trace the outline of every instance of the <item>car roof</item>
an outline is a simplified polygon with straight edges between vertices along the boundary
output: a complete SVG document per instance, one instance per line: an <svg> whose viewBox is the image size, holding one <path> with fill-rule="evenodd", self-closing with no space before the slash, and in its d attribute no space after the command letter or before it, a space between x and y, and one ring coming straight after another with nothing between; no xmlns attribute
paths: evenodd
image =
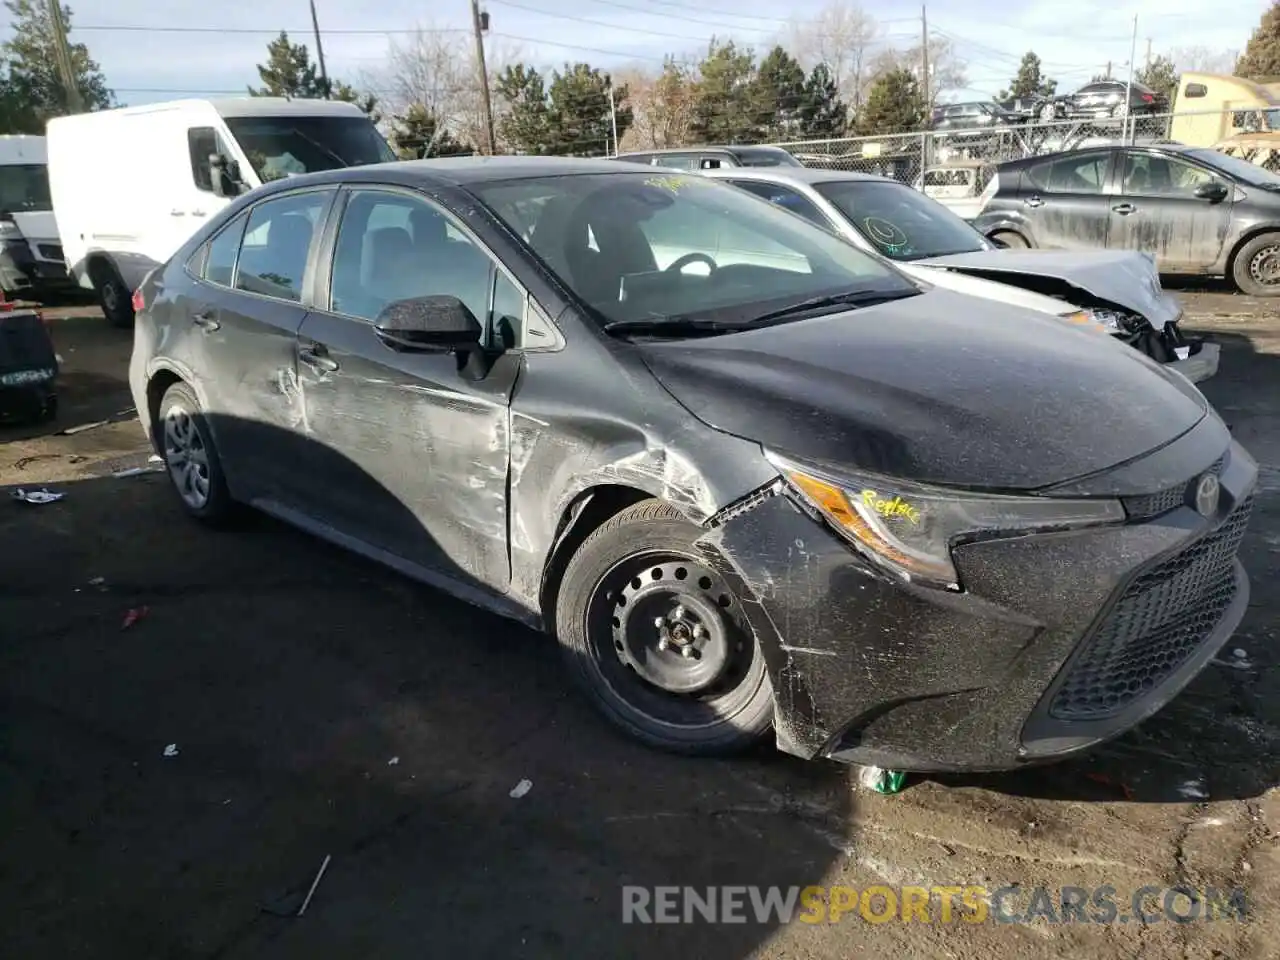
<svg viewBox="0 0 1280 960"><path fill-rule="evenodd" d="M1131 149L1145 149L1169 153L1186 153L1200 148L1180 142L1140 141L1130 144L1126 144L1117 141L1098 144L1094 146L1058 151L1013 159L996 164L998 169L1003 169L1024 166L1061 158L1072 155L1125 146Z"/></svg>
<svg viewBox="0 0 1280 960"><path fill-rule="evenodd" d="M426 185L461 186L477 183L572 175L606 174L618 176L633 175L653 175L653 169L617 163L611 159L517 156L470 156L391 162L346 167L295 176L272 182L269 187L285 188L333 183L371 181L412 186Z"/></svg>
<svg viewBox="0 0 1280 960"><path fill-rule="evenodd" d="M764 154L790 154L785 149L772 145L755 144L751 145L703 145L622 152L616 155L617 159L644 156L656 156L705 152L721 152L733 155Z"/></svg>
<svg viewBox="0 0 1280 960"><path fill-rule="evenodd" d="M809 167L770 167L768 168L736 168L702 171L697 171L702 175L717 179L732 178L807 184L850 181L899 182L888 177L845 170Z"/></svg>

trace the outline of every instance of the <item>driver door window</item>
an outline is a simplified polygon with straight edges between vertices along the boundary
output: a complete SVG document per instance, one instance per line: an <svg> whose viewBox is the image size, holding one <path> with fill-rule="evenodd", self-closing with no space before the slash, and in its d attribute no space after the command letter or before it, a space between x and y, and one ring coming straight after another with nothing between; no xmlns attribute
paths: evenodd
<svg viewBox="0 0 1280 960"><path fill-rule="evenodd" d="M387 305L398 300L444 295L459 298L486 330L485 343L510 348L520 345L524 320L524 294L484 251L440 208L407 195L375 190L354 191L343 213L336 240L328 306L333 312L373 322Z"/></svg>
<svg viewBox="0 0 1280 960"><path fill-rule="evenodd" d="M1196 188L1215 181L1214 177L1206 171L1189 163L1176 159L1152 154L1129 154L1127 158L1122 193L1131 196L1147 196L1194 199Z"/></svg>

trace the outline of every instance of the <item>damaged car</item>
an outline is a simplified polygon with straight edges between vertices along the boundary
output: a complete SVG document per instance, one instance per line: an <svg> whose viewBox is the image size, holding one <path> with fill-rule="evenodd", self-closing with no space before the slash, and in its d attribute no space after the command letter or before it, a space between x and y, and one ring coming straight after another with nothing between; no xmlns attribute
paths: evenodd
<svg viewBox="0 0 1280 960"><path fill-rule="evenodd" d="M869 251L895 261L903 271L926 282L1080 322L1101 324L1115 337L1198 383L1213 377L1219 366L1220 345L1181 332L1182 309L1176 298L1164 291L1151 257L1128 251L1047 252L1003 249L936 200L889 178L836 170L795 169L703 171L704 176L721 179L791 211Z"/></svg>
<svg viewBox="0 0 1280 960"><path fill-rule="evenodd" d="M925 282L784 210L701 176L600 160L487 156L397 163L291 177L241 196L202 227L138 288L130 386L141 419L185 511L213 525L247 505L556 638L569 672L604 717L647 745L695 755L738 751L771 734L783 752L908 770L1003 769L1065 756L1124 732L1173 698L1210 660L1242 620L1250 585L1236 553L1251 515L1258 467L1186 378L1084 325ZM466 641L423 626L422 643Z"/></svg>

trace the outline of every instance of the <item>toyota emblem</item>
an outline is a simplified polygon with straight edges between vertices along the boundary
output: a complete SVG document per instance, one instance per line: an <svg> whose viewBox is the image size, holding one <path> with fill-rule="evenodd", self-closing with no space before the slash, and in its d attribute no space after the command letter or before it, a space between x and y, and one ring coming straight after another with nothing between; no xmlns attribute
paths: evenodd
<svg viewBox="0 0 1280 960"><path fill-rule="evenodd" d="M1195 489L1195 508L1203 517L1211 517L1217 510L1220 492L1220 484L1215 474L1207 473L1200 478Z"/></svg>

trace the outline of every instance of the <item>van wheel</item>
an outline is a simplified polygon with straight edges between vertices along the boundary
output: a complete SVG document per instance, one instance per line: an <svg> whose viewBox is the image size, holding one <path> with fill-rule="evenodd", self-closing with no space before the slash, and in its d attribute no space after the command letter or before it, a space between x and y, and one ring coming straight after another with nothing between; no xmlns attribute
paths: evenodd
<svg viewBox="0 0 1280 960"><path fill-rule="evenodd" d="M683 754L718 755L737 752L758 741L773 725L773 695L762 653L735 591L700 557L694 543L701 531L666 504L648 499L626 509L599 527L579 548L565 569L556 609L558 637L570 673L604 716L631 736L654 747Z"/></svg>
<svg viewBox="0 0 1280 960"><path fill-rule="evenodd" d="M1012 231L998 231L990 235L989 239L1010 249L1027 249L1031 246L1028 240L1022 234Z"/></svg>
<svg viewBox="0 0 1280 960"><path fill-rule="evenodd" d="M99 260L90 269L90 276L92 281L105 317L112 326L126 328L132 325L134 317L130 292L113 266Z"/></svg>
<svg viewBox="0 0 1280 960"><path fill-rule="evenodd" d="M200 409L194 391L186 383L178 382L168 388L161 399L156 425L167 473L185 511L192 516L211 525L221 525L232 519L238 511L227 487L212 433Z"/></svg>
<svg viewBox="0 0 1280 960"><path fill-rule="evenodd" d="M1280 233L1264 233L1252 239L1243 245L1234 258L1232 273L1235 284L1245 294L1261 297L1271 297L1280 296Z"/></svg>

